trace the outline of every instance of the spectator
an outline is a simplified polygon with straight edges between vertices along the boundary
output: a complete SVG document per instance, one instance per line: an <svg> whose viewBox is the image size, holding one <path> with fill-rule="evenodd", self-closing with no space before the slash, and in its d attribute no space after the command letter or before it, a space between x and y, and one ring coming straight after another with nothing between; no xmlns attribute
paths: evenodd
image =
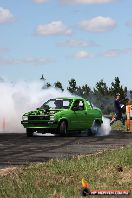
<svg viewBox="0 0 132 198"><path fill-rule="evenodd" d="M125 125L125 119L123 118L122 111L122 107L125 106L121 104L120 98L120 94L118 93L117 92L116 97L114 101L114 105L115 115L112 119L110 123L111 126L115 121L120 120L122 120L120 121L124 124L122 125Z"/></svg>

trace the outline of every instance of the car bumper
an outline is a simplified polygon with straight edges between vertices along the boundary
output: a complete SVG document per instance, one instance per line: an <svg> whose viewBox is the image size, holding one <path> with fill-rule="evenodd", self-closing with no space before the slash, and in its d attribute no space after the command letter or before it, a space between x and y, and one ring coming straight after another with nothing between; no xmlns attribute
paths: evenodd
<svg viewBox="0 0 132 198"><path fill-rule="evenodd" d="M57 129L58 125L58 123L54 121L38 122L40 121L32 121L26 120L28 121L21 121L21 123L24 127L25 128L42 128L47 129L45 128L50 129L50 128L53 129Z"/></svg>

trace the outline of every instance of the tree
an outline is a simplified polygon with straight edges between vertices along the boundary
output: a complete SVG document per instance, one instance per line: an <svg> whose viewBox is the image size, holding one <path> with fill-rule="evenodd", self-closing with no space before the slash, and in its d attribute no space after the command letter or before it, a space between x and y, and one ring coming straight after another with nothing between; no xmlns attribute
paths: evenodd
<svg viewBox="0 0 132 198"><path fill-rule="evenodd" d="M92 100L95 106L96 106L101 109L104 114L109 114L112 110L113 112L113 103L114 99L113 96L110 95L109 88L105 82L104 82L102 78L99 82L97 82L95 87L94 90L93 88L94 92L92 96Z"/></svg>
<svg viewBox="0 0 132 198"><path fill-rule="evenodd" d="M100 81L96 83L96 87L94 88L94 92L97 96L98 95L104 96L109 95L109 90L106 84L103 80L102 78Z"/></svg>
<svg viewBox="0 0 132 198"><path fill-rule="evenodd" d="M55 88L60 89L62 90L60 91L64 91L64 90L62 86L62 83L59 81L58 81L54 83Z"/></svg>
<svg viewBox="0 0 132 198"><path fill-rule="evenodd" d="M119 77L115 77L114 82L111 83L111 86L109 90L111 95L114 96L118 93L120 93L122 99L125 99L127 95L127 87L124 87L123 89L123 87L120 83Z"/></svg>
<svg viewBox="0 0 132 198"><path fill-rule="evenodd" d="M72 80L68 81L69 83L69 87L67 87L67 89L70 93L74 94L78 93L77 92L76 80L74 79L70 79Z"/></svg>
<svg viewBox="0 0 132 198"><path fill-rule="evenodd" d="M47 82L47 83L42 86L42 89L46 89L52 86L51 85L51 84Z"/></svg>
<svg viewBox="0 0 132 198"><path fill-rule="evenodd" d="M81 86L77 87L76 86L76 91L74 93L78 96L83 97L83 91Z"/></svg>
<svg viewBox="0 0 132 198"><path fill-rule="evenodd" d="M82 97L86 99L88 99L89 96L91 92L92 92L90 87L86 84L84 85L83 85L81 89L82 91Z"/></svg>
<svg viewBox="0 0 132 198"><path fill-rule="evenodd" d="M130 90L130 99L132 99L132 90Z"/></svg>
<svg viewBox="0 0 132 198"><path fill-rule="evenodd" d="M91 92L92 92L90 87L86 84L81 87L82 86L77 86L76 80L75 79L71 79L69 82L69 87L67 87L67 90L71 93L84 98L87 99L88 99L89 96Z"/></svg>
<svg viewBox="0 0 132 198"><path fill-rule="evenodd" d="M47 85L47 88L51 87L51 84L47 82L46 87Z"/></svg>

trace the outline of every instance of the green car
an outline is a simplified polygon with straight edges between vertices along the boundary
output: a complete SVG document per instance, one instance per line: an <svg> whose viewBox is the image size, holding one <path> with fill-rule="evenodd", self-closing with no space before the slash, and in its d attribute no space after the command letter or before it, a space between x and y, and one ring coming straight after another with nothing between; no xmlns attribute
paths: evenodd
<svg viewBox="0 0 132 198"><path fill-rule="evenodd" d="M71 131L82 131L87 130L88 134L93 134L97 133L103 121L102 120L102 113L100 109L96 108L87 100L81 98L75 97L61 97L63 98L59 98L51 99L44 103L41 107L36 109L37 110L26 113L22 116L22 120L21 123L26 129L27 136L29 137L33 136L34 131L35 132L40 133L49 133L65 135Z"/></svg>

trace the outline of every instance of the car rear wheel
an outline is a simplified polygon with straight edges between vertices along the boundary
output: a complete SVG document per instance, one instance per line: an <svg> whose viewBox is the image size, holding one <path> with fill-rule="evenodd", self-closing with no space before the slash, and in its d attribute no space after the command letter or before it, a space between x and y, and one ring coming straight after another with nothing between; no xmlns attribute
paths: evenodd
<svg viewBox="0 0 132 198"><path fill-rule="evenodd" d="M100 122L94 121L94 122L92 126L91 131L92 135L98 135L100 130L101 124Z"/></svg>
<svg viewBox="0 0 132 198"><path fill-rule="evenodd" d="M59 133L62 135L67 135L67 123L64 121L62 121L59 126Z"/></svg>
<svg viewBox="0 0 132 198"><path fill-rule="evenodd" d="M93 134L91 129L87 129L87 136L93 136Z"/></svg>
<svg viewBox="0 0 132 198"><path fill-rule="evenodd" d="M26 131L27 137L33 137L33 133L34 133L32 129L27 128Z"/></svg>

